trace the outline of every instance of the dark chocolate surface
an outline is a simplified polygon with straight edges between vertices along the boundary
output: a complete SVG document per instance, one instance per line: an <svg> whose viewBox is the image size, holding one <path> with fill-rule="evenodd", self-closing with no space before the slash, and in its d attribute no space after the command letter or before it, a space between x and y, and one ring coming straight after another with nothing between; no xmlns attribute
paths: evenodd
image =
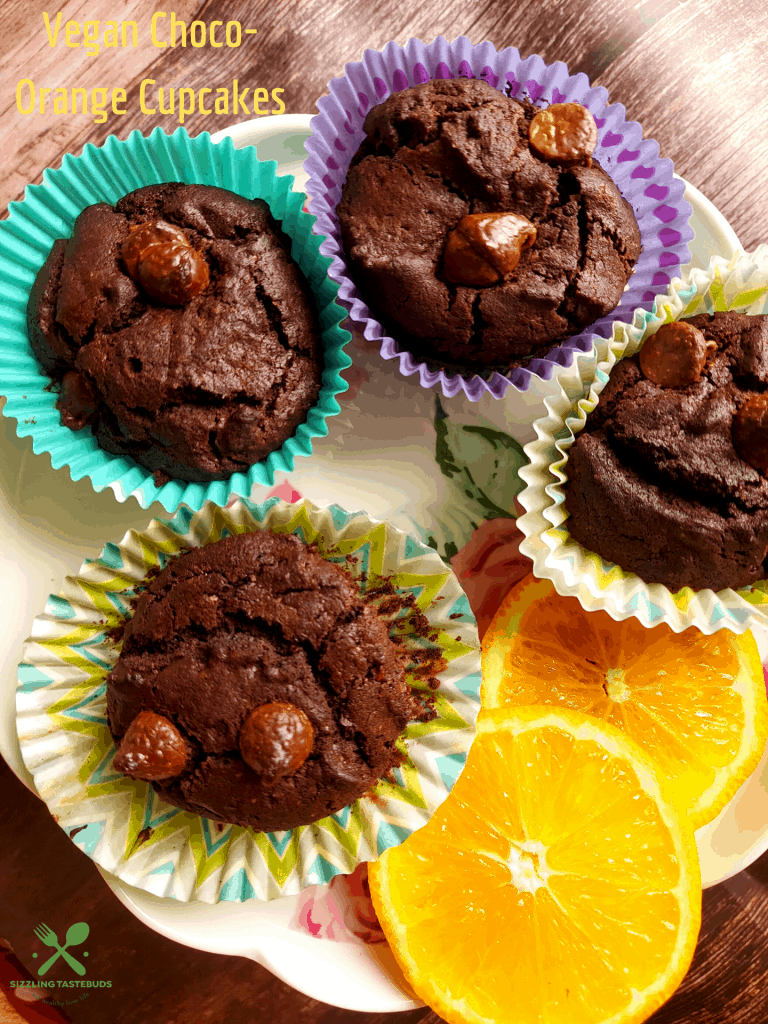
<svg viewBox="0 0 768 1024"><path fill-rule="evenodd" d="M568 167L545 162L529 148L528 125L539 108L507 98L480 79L434 80L399 92L371 110L365 122L366 136L350 166L338 211L350 272L366 301L403 346L418 356L472 370L511 366L539 354L606 314L616 306L640 252L640 235L632 210L599 164ZM467 213L510 211L528 218L537 227L537 238L509 279L482 289L449 283L441 265L447 236Z"/></svg>
<svg viewBox="0 0 768 1024"><path fill-rule="evenodd" d="M715 344L699 381L686 387L661 388L643 376L636 356L619 362L596 407L568 454L566 500L569 533L584 546L650 582L662 582L674 592L684 586L716 590L746 586L768 576L768 479L737 453L732 438L732 422L739 408L754 394L768 391L768 316L746 316L731 312L696 316L688 320Z"/></svg>
<svg viewBox="0 0 768 1024"><path fill-rule="evenodd" d="M121 655L107 682L109 727L118 742L139 711L152 710L173 722L194 751L187 771L154 787L168 801L204 816L268 831L288 829L315 821L351 803L403 759L394 743L408 721L423 711L405 684L403 661L375 609L362 601L355 583L345 571L307 548L297 536L274 534L266 530L222 540L174 559L148 586L126 628ZM237 744L242 723L257 706L278 701L294 704L311 720L315 738L313 751L294 775L266 782L244 762Z"/></svg>
<svg viewBox="0 0 768 1024"><path fill-rule="evenodd" d="M77 371L96 398L96 411L89 418L100 446L112 453L130 455L146 468L188 481L225 478L266 457L293 434L319 396L322 367L320 340L311 293L286 248L286 242L265 203L210 186L171 184L149 186L125 196L112 208L103 203L86 208L77 218L71 240L57 240L32 289L29 306L30 343L45 372L58 381L68 372ZM211 276L208 288L178 309L155 303L128 274L120 252L131 226L160 218L181 228L194 249L203 254ZM83 426L82 402L74 409L64 391L59 400L63 423L77 428Z"/></svg>

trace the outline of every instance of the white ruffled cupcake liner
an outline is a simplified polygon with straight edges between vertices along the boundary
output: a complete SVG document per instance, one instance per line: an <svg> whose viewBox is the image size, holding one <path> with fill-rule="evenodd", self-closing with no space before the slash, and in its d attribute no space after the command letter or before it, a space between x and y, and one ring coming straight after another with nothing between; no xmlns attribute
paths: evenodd
<svg viewBox="0 0 768 1024"><path fill-rule="evenodd" d="M526 512L516 520L525 537L519 549L533 561L533 575L551 580L559 594L577 597L586 610L604 610L617 621L635 616L648 628L664 622L677 633L694 625L707 635L726 627L740 634L755 625L768 625L768 580L737 590L712 591L684 588L674 594L662 584L646 584L642 579L579 545L568 533L565 503L568 451L593 410L617 360L634 354L662 323L702 313L731 310L754 315L768 313L768 244L750 253L740 251L730 260L714 256L707 270L692 269L670 283L666 296L656 297L653 313L637 308L630 323L615 322L610 339L598 341L596 357L578 362L582 392L575 395L572 381L569 393L560 385L557 394L544 400L548 414L533 423L538 438L524 447L530 463L519 471L527 486L518 497Z"/></svg>

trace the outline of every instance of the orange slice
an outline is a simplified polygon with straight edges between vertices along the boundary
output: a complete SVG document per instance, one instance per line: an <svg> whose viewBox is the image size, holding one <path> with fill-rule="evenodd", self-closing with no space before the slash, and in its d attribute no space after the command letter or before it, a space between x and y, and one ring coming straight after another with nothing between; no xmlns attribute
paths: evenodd
<svg viewBox="0 0 768 1024"><path fill-rule="evenodd" d="M758 764L768 737L768 703L762 667L753 634L736 635L726 628L708 636L693 628L677 634L663 624L648 630L632 618L617 623L605 611L585 611L576 598L559 596L551 583L528 576L507 594L483 639L483 704L489 708L509 704L551 704L580 710L616 726L634 739L654 758L668 782L671 797L689 816L695 829L712 821Z"/></svg>
<svg viewBox="0 0 768 1024"><path fill-rule="evenodd" d="M695 843L690 823L667 798L657 768L639 746L614 727L562 707L506 707L482 713L466 765L452 792L426 825L369 867L369 877L374 906L386 936L410 986L432 1008L451 1024L632 1024L643 1021L671 995L689 968L700 924L701 887Z"/></svg>

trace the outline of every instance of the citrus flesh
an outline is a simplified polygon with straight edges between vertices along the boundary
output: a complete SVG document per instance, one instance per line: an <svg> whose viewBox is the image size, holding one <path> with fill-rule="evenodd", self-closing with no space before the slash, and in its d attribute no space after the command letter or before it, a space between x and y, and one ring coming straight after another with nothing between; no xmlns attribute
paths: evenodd
<svg viewBox="0 0 768 1024"><path fill-rule="evenodd" d="M653 761L617 729L568 709L531 706L502 708L482 713L466 766L452 792L426 825L369 867L369 877L376 914L411 987L431 1007L452 1024L628 1024L645 1020L675 989L690 965L700 922L701 888L695 844L689 822L667 798Z"/></svg>
<svg viewBox="0 0 768 1024"><path fill-rule="evenodd" d="M763 670L754 637L748 632L738 636L726 628L708 636L693 628L677 634L664 624L648 629L632 618L617 623L604 611L585 611L576 598L559 596L551 583L528 576L507 594L483 639L483 705L493 707L509 704L552 704L580 710L616 726L634 739L654 758L667 780L672 798L688 813L695 829L714 819L759 762L768 737L768 704Z"/></svg>

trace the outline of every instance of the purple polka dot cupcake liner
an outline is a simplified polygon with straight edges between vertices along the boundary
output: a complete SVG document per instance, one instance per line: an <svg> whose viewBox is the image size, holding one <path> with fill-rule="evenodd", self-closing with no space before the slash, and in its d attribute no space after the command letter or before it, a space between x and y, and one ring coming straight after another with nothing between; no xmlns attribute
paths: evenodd
<svg viewBox="0 0 768 1024"><path fill-rule="evenodd" d="M420 384L427 389L438 385L447 398L463 392L474 402L487 392L500 399L510 386L526 392L534 376L550 380L557 367L570 367L577 353L591 353L596 337L608 338L615 320L630 320L636 308L652 309L655 296L665 294L671 279L690 258L688 243L694 236L689 223L692 207L683 199L684 183L674 177L672 161L660 158L657 142L643 138L640 124L627 120L624 106L609 103L607 89L591 86L586 74L570 75L564 62L546 64L538 54L523 59L514 47L499 51L489 42L474 45L465 36L450 43L441 36L428 45L414 38L403 47L391 42L382 51L366 50L361 61L345 64L344 75L331 81L311 123L312 135L306 143L309 209L317 220L316 231L326 236L319 251L332 259L328 275L339 284L339 297L368 340L379 342L382 358L397 361L402 375L418 374ZM478 375L467 377L445 370L435 370L400 347L371 312L349 275L336 210L351 159L365 137L363 126L368 111L392 94L431 79L480 78L509 97L528 100L540 107L563 102L579 102L593 114L599 131L594 155L633 209L641 234L642 252L619 305L612 312L550 350L544 358L534 358L506 375L495 372L487 379Z"/></svg>

